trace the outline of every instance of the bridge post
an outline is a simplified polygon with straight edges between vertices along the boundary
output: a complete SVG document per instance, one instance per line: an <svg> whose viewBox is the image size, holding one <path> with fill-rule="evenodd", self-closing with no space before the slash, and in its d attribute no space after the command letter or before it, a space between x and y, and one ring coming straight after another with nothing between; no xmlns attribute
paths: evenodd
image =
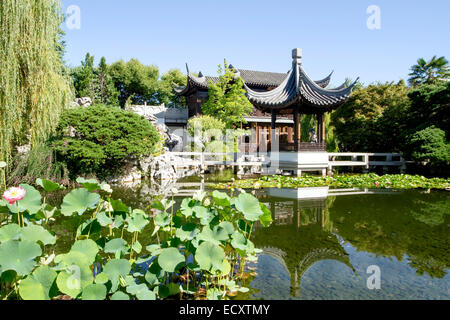
<svg viewBox="0 0 450 320"><path fill-rule="evenodd" d="M364 173L368 173L370 168L370 159L368 154L365 154L364 156L364 160L365 166L363 171Z"/></svg>

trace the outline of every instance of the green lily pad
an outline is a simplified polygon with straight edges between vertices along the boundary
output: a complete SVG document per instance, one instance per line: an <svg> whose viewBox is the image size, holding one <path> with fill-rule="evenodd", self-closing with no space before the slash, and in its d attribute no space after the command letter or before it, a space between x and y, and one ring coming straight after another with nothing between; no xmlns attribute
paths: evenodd
<svg viewBox="0 0 450 320"><path fill-rule="evenodd" d="M247 240L244 236L244 235L237 231L232 235L232 239L231 244L234 248L242 251L246 251L247 249Z"/></svg>
<svg viewBox="0 0 450 320"><path fill-rule="evenodd" d="M33 272L34 273L21 281L19 289L19 294L23 300L49 300L53 297L50 297L50 292L53 285L57 276L56 272L47 266L41 266Z"/></svg>
<svg viewBox="0 0 450 320"><path fill-rule="evenodd" d="M138 232L142 232L144 228L148 225L149 222L145 215L145 212L144 214L140 213L133 213L129 220L127 231L131 233Z"/></svg>
<svg viewBox="0 0 450 320"><path fill-rule="evenodd" d="M117 200L111 199L110 202L111 205L114 210L115 213L128 213L129 211L129 207L124 204L121 200Z"/></svg>
<svg viewBox="0 0 450 320"><path fill-rule="evenodd" d="M80 252L80 253L85 255L87 259L88 264L90 265L94 263L96 259L96 257L99 251L97 243L90 239L85 239L87 240L80 240L74 243L72 247L70 252Z"/></svg>
<svg viewBox="0 0 450 320"><path fill-rule="evenodd" d="M207 299L211 301L220 300L222 299L223 293L222 291L216 288L212 288L207 291Z"/></svg>
<svg viewBox="0 0 450 320"><path fill-rule="evenodd" d="M267 208L267 206L261 203L260 206L263 213L264 214L259 217L259 220L263 226L264 227L269 227L273 222L272 215L271 211Z"/></svg>
<svg viewBox="0 0 450 320"><path fill-rule="evenodd" d="M226 221L219 223L219 227L225 230L228 234L229 235L233 234L235 232L235 228L233 224L230 222Z"/></svg>
<svg viewBox="0 0 450 320"><path fill-rule="evenodd" d="M109 280L109 278L107 274L103 272L99 274L95 277L95 283L100 284L104 284L108 282Z"/></svg>
<svg viewBox="0 0 450 320"><path fill-rule="evenodd" d="M204 241L211 242L217 245L221 243L221 241L225 241L229 240L229 236L228 231L220 226L216 226L211 230L210 226L205 226L202 231L198 236L197 238Z"/></svg>
<svg viewBox="0 0 450 320"><path fill-rule="evenodd" d="M162 228L166 226L170 225L171 219L169 215L165 212L161 212L154 217L154 224Z"/></svg>
<svg viewBox="0 0 450 320"><path fill-rule="evenodd" d="M12 205L9 204L7 205L10 211L17 214L17 211L23 212L27 211L31 214L35 214L41 210L42 202L41 203L42 198L40 193L33 187L29 185L25 184L21 184L20 187L26 190L25 198L21 200Z"/></svg>
<svg viewBox="0 0 450 320"><path fill-rule="evenodd" d="M133 244L132 248L133 250L134 251L139 254L140 254L142 250L142 246L139 241L135 241Z"/></svg>
<svg viewBox="0 0 450 320"><path fill-rule="evenodd" d="M128 260L122 259L114 259L107 262L103 269L103 272L107 274L112 284L112 286L110 292L112 293L116 291L117 291L119 285L120 279L119 281L120 277L125 277L130 274L131 268L130 263Z"/></svg>
<svg viewBox="0 0 450 320"><path fill-rule="evenodd" d="M108 216L106 212L102 211L98 214L97 214L96 218L99 223L102 227L105 227L113 224L114 221Z"/></svg>
<svg viewBox="0 0 450 320"><path fill-rule="evenodd" d="M190 223L184 225L176 230L176 236L182 241L190 241L194 239L200 232L199 228L198 230L195 223Z"/></svg>
<svg viewBox="0 0 450 320"><path fill-rule="evenodd" d="M111 296L110 300L115 301L126 301L130 300L130 297L126 294L120 291L115 293Z"/></svg>
<svg viewBox="0 0 450 320"><path fill-rule="evenodd" d="M156 300L156 296L153 291L149 290L147 286L144 284L135 284L128 286L126 290L130 294L134 295L139 300L145 301L146 300Z"/></svg>
<svg viewBox="0 0 450 320"><path fill-rule="evenodd" d="M191 206L190 206L192 199L190 198L184 198L180 206L180 210L183 215L187 218L188 218L193 215L193 210Z"/></svg>
<svg viewBox="0 0 450 320"><path fill-rule="evenodd" d="M64 267L65 265L65 270L61 271L58 276L56 282L60 291L63 293L75 298L88 286L93 283L94 279L87 256L80 252L72 251L67 254L58 256L55 262L59 260Z"/></svg>
<svg viewBox="0 0 450 320"><path fill-rule="evenodd" d="M180 264L185 262L185 257L181 254L177 248L168 248L162 250L161 253L158 258L158 263L163 270L170 273L175 272L177 266Z"/></svg>
<svg viewBox="0 0 450 320"><path fill-rule="evenodd" d="M15 224L9 224L0 228L0 243L5 242L9 240L16 240L20 239L21 228L19 225Z"/></svg>
<svg viewBox="0 0 450 320"><path fill-rule="evenodd" d="M42 253L41 247L33 241L22 241L10 240L0 244L0 267L4 273L6 270L12 270L16 272L18 276L24 276L29 274L33 270L36 265L36 258L40 256Z"/></svg>
<svg viewBox="0 0 450 320"><path fill-rule="evenodd" d="M211 272L215 269L220 269L225 258L225 253L223 249L217 245L213 243L209 242L203 242L197 249L195 256L195 258L199 265L201 269Z"/></svg>
<svg viewBox="0 0 450 320"><path fill-rule="evenodd" d="M263 215L260 204L257 198L250 194L246 193L241 193L235 201L235 203L236 209L243 213L246 220L251 221L253 222L258 221L260 216Z"/></svg>
<svg viewBox="0 0 450 320"><path fill-rule="evenodd" d="M40 186L41 187L47 192L53 192L55 191L64 189L64 186L62 186L58 184L48 180L38 178L37 180L36 178L36 185Z"/></svg>
<svg viewBox="0 0 450 320"><path fill-rule="evenodd" d="M52 245L56 243L56 236L54 236L48 231L47 230L40 226L34 225L30 225L26 227L24 227L21 231L21 239L23 240L27 240L35 242L41 242L44 246L48 245Z"/></svg>
<svg viewBox="0 0 450 320"><path fill-rule="evenodd" d="M226 193L220 192L216 190L212 193L212 197L213 197L217 205L223 207L229 207L230 205L230 198Z"/></svg>
<svg viewBox="0 0 450 320"><path fill-rule="evenodd" d="M94 209L100 201L100 195L94 193L90 193L87 189L75 189L65 196L63 203L61 207L61 213L65 216L70 216L75 213L79 215L83 215L88 209Z"/></svg>
<svg viewBox="0 0 450 320"><path fill-rule="evenodd" d="M93 179L86 180L86 179L80 177L75 181L81 185L90 192L98 190L101 188L99 183L97 180Z"/></svg>
<svg viewBox="0 0 450 320"><path fill-rule="evenodd" d="M95 301L105 300L106 299L107 289L105 285L103 284L99 284L95 283L97 284L91 284L84 288L82 294L82 300Z"/></svg>
<svg viewBox="0 0 450 320"><path fill-rule="evenodd" d="M118 252L123 253L121 254L125 255L128 253L129 249L128 243L123 239L119 238L115 239L114 239L106 243L104 251L107 253L112 253L116 254Z"/></svg>

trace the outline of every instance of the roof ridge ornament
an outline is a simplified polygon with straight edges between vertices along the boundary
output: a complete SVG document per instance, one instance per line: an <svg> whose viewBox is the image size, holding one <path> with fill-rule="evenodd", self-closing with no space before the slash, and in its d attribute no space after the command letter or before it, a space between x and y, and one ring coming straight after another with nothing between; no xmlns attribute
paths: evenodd
<svg viewBox="0 0 450 320"><path fill-rule="evenodd" d="M301 65L302 63L302 49L300 48L296 48L292 50L292 54L293 62L294 63L297 65Z"/></svg>

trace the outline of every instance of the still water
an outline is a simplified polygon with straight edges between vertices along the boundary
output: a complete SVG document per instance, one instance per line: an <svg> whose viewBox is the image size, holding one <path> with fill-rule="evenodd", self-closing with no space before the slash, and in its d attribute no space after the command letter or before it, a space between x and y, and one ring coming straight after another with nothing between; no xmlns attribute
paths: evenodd
<svg viewBox="0 0 450 320"><path fill-rule="evenodd" d="M245 283L251 287L251 291L238 299L288 300L293 299L450 299L450 249L450 192L398 191L353 190L341 191L319 188L308 190L271 189L254 190L254 194L271 209L274 221L270 228L256 227L253 240L256 246L264 251L253 266L255 273ZM132 192L117 189L115 197L119 196L130 205L142 204L149 200L149 186L142 186ZM204 187L204 182L223 181L231 177L224 176L210 176L205 179L193 178L183 180L176 186L186 195L200 185ZM378 277L380 289L376 289Z"/></svg>

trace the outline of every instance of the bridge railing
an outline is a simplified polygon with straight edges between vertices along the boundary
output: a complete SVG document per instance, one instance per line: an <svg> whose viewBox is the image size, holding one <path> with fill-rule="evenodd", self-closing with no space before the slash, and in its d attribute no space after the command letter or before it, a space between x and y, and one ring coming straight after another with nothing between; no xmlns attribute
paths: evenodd
<svg viewBox="0 0 450 320"><path fill-rule="evenodd" d="M367 170L371 166L394 166L405 167L406 162L402 155L398 153L329 153L329 167L358 166L364 166Z"/></svg>

